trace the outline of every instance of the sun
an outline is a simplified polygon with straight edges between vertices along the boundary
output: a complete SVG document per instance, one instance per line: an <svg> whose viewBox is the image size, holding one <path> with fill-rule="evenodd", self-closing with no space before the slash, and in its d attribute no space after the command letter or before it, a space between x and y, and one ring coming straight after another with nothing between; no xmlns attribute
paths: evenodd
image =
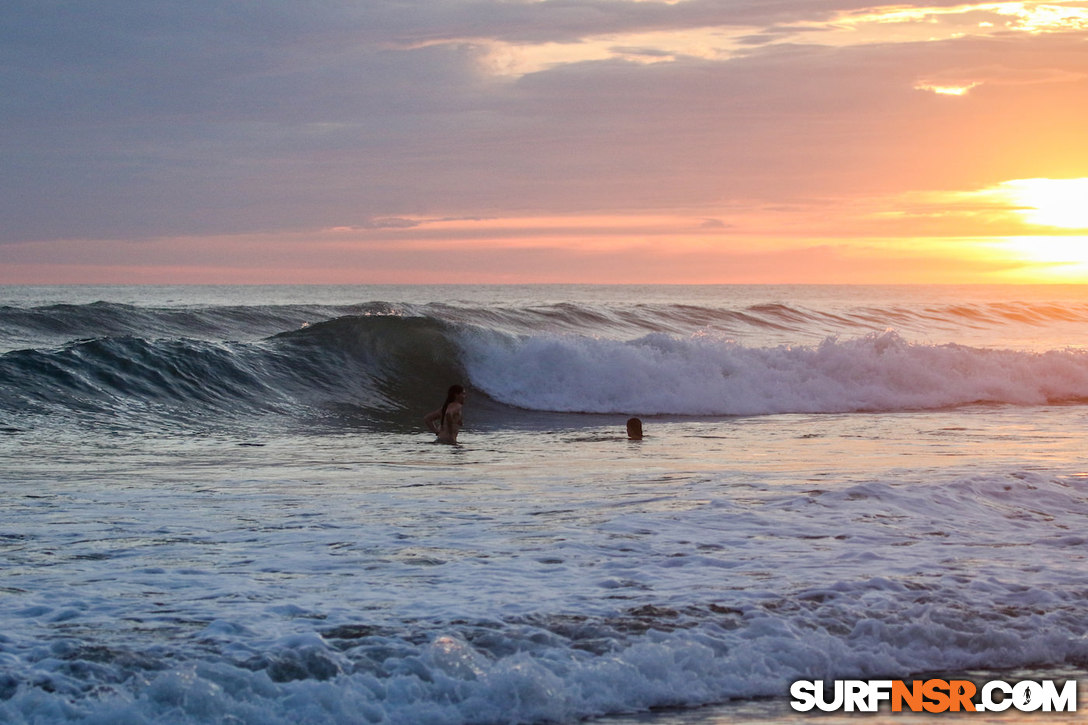
<svg viewBox="0 0 1088 725"><path fill-rule="evenodd" d="M1088 236L1018 236L994 240L994 258L1002 258L1011 265L1001 276L1015 282L1081 284L1088 283Z"/></svg>
<svg viewBox="0 0 1088 725"><path fill-rule="evenodd" d="M1057 179L1033 178L1007 181L989 189L988 196L1027 226L1021 235L1007 237L997 244L1023 266L1018 267L1017 276L1034 281L1077 283L1088 283L1088 178Z"/></svg>
<svg viewBox="0 0 1088 725"><path fill-rule="evenodd" d="M1018 251L1020 256L1029 260L1055 265L1088 265L1088 237L1019 237L1009 240L1010 245Z"/></svg>
<svg viewBox="0 0 1088 725"><path fill-rule="evenodd" d="M1024 220L1033 225L1070 229L1088 229L1088 178L1062 179L1034 178L1008 181L1000 185L1000 189ZM1088 240L1080 239L1078 245L1088 244Z"/></svg>

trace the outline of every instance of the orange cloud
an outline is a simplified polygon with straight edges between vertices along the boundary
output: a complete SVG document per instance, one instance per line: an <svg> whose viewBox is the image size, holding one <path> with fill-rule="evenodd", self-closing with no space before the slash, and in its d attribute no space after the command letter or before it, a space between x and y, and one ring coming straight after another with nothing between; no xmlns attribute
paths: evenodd
<svg viewBox="0 0 1088 725"><path fill-rule="evenodd" d="M1039 221L1027 214L1033 207L1013 192L1034 186L1009 182L982 190L914 193L863 198L830 198L777 206L740 200L710 208L643 213L470 218L405 217L396 222L330 226L322 230L206 237L164 238L130 242L84 240L11 244L0 247L0 260L8 283L63 281L173 283L488 283L513 282L656 283L911 283L1071 280L1079 275L1088 280L1071 243L1040 242ZM106 265L101 259L125 259L123 264Z"/></svg>

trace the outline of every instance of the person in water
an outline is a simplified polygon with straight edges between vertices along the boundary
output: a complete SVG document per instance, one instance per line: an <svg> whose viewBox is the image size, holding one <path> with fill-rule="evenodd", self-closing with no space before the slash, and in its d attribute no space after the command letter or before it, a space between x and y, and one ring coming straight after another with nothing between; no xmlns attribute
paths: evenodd
<svg viewBox="0 0 1088 725"><path fill-rule="evenodd" d="M633 417L627 420L626 426L628 438L631 440L639 440L643 439L642 422L638 417Z"/></svg>
<svg viewBox="0 0 1088 725"><path fill-rule="evenodd" d="M445 402L442 407L424 416L424 422L426 427L437 435L438 442L456 445L458 433L463 424L462 410L465 399L465 391L462 385L452 385L448 390Z"/></svg>

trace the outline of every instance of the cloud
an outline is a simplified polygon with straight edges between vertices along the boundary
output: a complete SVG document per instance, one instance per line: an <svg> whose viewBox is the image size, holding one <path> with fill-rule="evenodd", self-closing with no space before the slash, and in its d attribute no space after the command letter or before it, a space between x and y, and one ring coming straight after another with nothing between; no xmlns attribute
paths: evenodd
<svg viewBox="0 0 1088 725"><path fill-rule="evenodd" d="M115 241L33 243L0 247L0 283L19 284L88 282L110 284L237 283L240 278L251 283L556 283L651 283L665 281L684 283L841 283L978 282L993 281L995 274L1013 271L1027 264L1010 258L982 258L955 254L955 245L922 246L855 245L823 239L788 245L741 242L720 248L644 244L619 250L609 245L571 245L568 240L537 239L514 243L500 239L466 245L451 239L412 243L406 247L364 240L302 239L296 234L146 240L139 243ZM53 263L42 263L44 253L53 255Z"/></svg>
<svg viewBox="0 0 1088 725"><path fill-rule="evenodd" d="M428 231L432 219L658 215L696 225L717 219L734 231L734 209L818 204L853 195L894 198L911 190L977 188L1009 179L1084 175L1088 162L1082 125L1088 68L1078 2L967 5L948 1L886 8L849 0L630 2L607 0L392 2L255 3L10 0L0 5L0 163L0 242L175 239L182 245L206 236L297 234L297 245L316 244L303 230ZM956 100L915 91L918 86L971 88ZM826 202L831 227L852 224L835 203ZM122 248L86 242L105 256Z"/></svg>

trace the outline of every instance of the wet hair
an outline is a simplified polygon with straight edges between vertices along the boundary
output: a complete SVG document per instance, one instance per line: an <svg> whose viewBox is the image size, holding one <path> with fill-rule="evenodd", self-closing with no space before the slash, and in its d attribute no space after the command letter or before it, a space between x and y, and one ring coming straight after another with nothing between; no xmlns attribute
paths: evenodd
<svg viewBox="0 0 1088 725"><path fill-rule="evenodd" d="M445 428L445 418L447 409L450 403L454 402L458 396L464 393L464 386L456 384L449 387L445 401L441 409L441 414L439 420L439 429Z"/></svg>
<svg viewBox="0 0 1088 725"><path fill-rule="evenodd" d="M642 427L642 423L640 419L636 417L633 417L628 419L626 424L628 437L632 439L641 439L643 436Z"/></svg>

